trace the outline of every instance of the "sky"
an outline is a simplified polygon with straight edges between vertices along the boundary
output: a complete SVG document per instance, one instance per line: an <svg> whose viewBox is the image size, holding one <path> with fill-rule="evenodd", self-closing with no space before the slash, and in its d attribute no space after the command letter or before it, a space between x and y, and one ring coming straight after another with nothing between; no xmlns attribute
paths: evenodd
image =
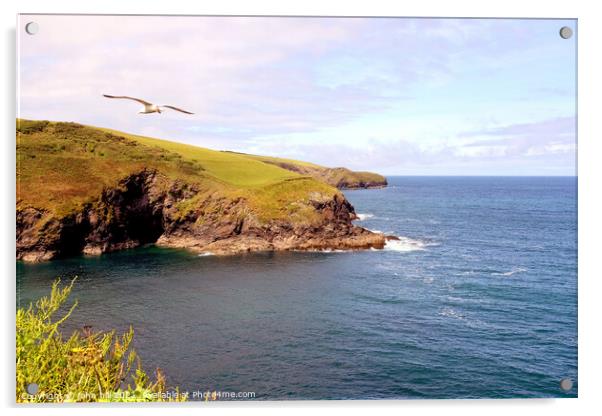
<svg viewBox="0 0 602 416"><path fill-rule="evenodd" d="M18 31L18 114L20 118L71 121L212 148L298 159L332 167L340 166L392 175L576 175L576 67L576 36L566 40L559 36L559 28L569 26L576 32L575 20L420 19L412 18L329 18L102 16L21 16ZM106 99L102 94L135 96L158 104L169 104L194 112L193 116L167 110L161 114L137 114L141 106L134 101ZM39 24L39 33L28 36L23 28L30 20Z"/></svg>

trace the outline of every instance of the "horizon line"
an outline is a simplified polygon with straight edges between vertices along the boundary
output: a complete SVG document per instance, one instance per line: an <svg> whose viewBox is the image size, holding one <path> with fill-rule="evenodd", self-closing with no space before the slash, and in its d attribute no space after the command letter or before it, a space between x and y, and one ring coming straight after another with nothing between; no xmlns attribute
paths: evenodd
<svg viewBox="0 0 602 416"><path fill-rule="evenodd" d="M126 131L118 130L111 127L105 127L87 124L77 121L66 121L42 119L29 119L17 116L16 118L16 128L20 120L33 121L46 121L52 123L73 123L94 128L111 130L115 132L127 134L128 135L137 136L164 141L220 152L228 152L252 155L256 154L253 154L237 150L217 149L189 143L178 140L168 139L152 136L148 136L137 133L131 133ZM385 177L573 177L578 178L578 174L568 175L557 175L535 174L522 175L504 174L485 174L481 175L467 174L386 174L375 172ZM285 155L255 155L258 156L274 157L284 159L288 159L302 161L290 156ZM303 162L313 163L319 165L318 163L303 160ZM323 166L330 168L336 168L336 166ZM354 168L349 170L357 171Z"/></svg>

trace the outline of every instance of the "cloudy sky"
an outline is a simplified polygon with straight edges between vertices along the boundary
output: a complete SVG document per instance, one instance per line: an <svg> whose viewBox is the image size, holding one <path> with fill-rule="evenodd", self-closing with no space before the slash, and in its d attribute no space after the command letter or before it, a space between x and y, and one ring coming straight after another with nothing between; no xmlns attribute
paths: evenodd
<svg viewBox="0 0 602 416"><path fill-rule="evenodd" d="M19 35L19 116L24 118L74 121L213 148L295 158L325 165L377 171L384 174L423 175L575 175L575 37L565 41L558 34L560 26L576 28L573 20L519 20L286 18L74 16L20 16ZM138 97L161 104L171 104L195 112L193 116L173 112L145 115L138 114L138 103L104 99L102 93ZM23 33L26 22L37 21L40 31L34 36Z"/></svg>

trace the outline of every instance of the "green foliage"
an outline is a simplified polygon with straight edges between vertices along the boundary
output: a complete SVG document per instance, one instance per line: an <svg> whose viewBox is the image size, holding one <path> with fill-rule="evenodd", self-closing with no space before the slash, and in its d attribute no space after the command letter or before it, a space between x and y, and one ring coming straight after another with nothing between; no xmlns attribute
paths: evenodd
<svg viewBox="0 0 602 416"><path fill-rule="evenodd" d="M39 132L44 130L44 129L49 123L48 121L44 121L28 120L17 119L17 132L25 134L31 134L35 132Z"/></svg>
<svg viewBox="0 0 602 416"><path fill-rule="evenodd" d="M80 402L103 401L161 401L184 400L177 389L173 391L167 391L164 374L157 368L156 380L151 380L143 370L136 353L131 347L134 332L132 328L121 336L115 336L115 332L99 333L92 332L90 327L85 327L82 333L76 331L67 339L63 339L59 326L66 321L77 306L77 302L65 310L65 304L70 294L74 281L61 289L59 280L52 285L50 297L43 297L26 309L22 308L17 309L16 332L16 402ZM31 383L36 383L39 389L36 394L29 394L26 387Z"/></svg>
<svg viewBox="0 0 602 416"><path fill-rule="evenodd" d="M286 218L290 221L300 224L312 224L318 221L323 217L309 203L310 199L323 199L327 200L340 193L337 189L311 178L299 176L299 177L264 187L249 197L249 201L253 206L258 207L257 211L259 220L267 222L272 218Z"/></svg>

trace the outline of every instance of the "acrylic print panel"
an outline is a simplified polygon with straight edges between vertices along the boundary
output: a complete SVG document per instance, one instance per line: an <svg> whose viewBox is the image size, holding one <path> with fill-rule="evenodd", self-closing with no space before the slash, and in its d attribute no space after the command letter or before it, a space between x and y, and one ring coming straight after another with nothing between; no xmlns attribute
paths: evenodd
<svg viewBox="0 0 602 416"><path fill-rule="evenodd" d="M391 18L21 15L18 24L18 76L16 250L17 278L17 402L205 400L529 398L577 396L576 51L576 20Z"/></svg>

